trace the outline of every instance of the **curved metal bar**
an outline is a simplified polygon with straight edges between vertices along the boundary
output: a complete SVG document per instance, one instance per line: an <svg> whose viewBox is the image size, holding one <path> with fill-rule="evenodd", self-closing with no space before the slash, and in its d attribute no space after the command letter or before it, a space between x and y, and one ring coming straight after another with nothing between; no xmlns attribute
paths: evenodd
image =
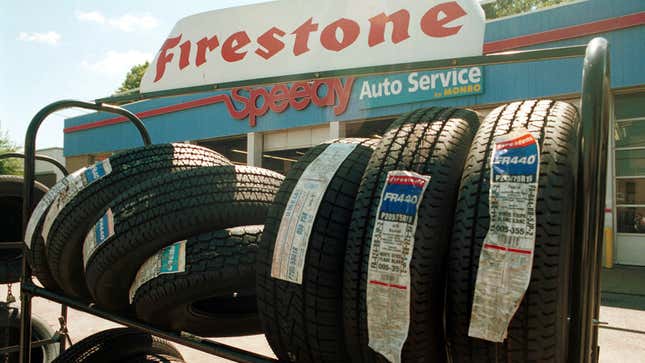
<svg viewBox="0 0 645 363"><path fill-rule="evenodd" d="M129 111L117 106L73 100L62 100L48 105L43 108L34 116L29 125L26 133L24 147L24 175L23 196L23 236L31 213L33 197L33 189L35 170L35 148L37 131L45 118L54 112L64 109L76 107L98 111L103 111L117 114L125 117L135 125L141 135L145 145L151 144L151 139L142 121L135 115ZM31 356L31 300L32 296L28 293L21 293L21 335L20 344L21 348L19 358L20 363L29 363ZM23 265L22 284L31 283L31 269L24 253L23 255Z"/></svg>
<svg viewBox="0 0 645 363"><path fill-rule="evenodd" d="M569 362L598 362L597 335L597 325L593 322L597 317L600 302L599 281L604 221L603 217L605 200L609 125L612 108L610 89L609 44L604 38L595 38L589 43L584 62L580 113L581 121L579 148L580 154L577 175L577 191L575 228L572 255L571 308L571 317L569 344Z"/></svg>
<svg viewBox="0 0 645 363"><path fill-rule="evenodd" d="M59 169L65 177L69 174L65 166L57 160L48 156L44 155L40 155L36 154L35 159L51 163ZM8 153L0 154L0 159L13 158L25 158L25 155L23 153L13 152Z"/></svg>

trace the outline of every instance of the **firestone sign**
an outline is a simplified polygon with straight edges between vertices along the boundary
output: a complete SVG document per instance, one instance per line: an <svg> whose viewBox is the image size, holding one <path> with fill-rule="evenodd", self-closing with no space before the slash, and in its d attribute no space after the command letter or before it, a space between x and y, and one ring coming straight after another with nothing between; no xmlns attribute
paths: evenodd
<svg viewBox="0 0 645 363"><path fill-rule="evenodd" d="M480 55L482 51L485 24L483 11L476 0L432 1L404 0L395 1L379 0L327 0L323 1L293 0L282 0L209 12L186 17L178 22L162 46L142 80L141 91L146 92L201 85L323 71ZM278 95L286 91L280 87Z"/></svg>

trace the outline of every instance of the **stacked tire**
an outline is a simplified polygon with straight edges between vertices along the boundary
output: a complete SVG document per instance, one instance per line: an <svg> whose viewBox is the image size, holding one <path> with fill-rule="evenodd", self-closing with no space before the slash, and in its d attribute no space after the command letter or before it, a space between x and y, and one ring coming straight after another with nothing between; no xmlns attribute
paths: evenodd
<svg viewBox="0 0 645 363"><path fill-rule="evenodd" d="M68 177L47 194L32 217L32 260L41 274L50 274L47 285L116 313L132 314L157 328L215 338L263 332L280 361L303 362L485 362L566 361L567 349L572 230L578 148L578 115L574 106L557 101L535 100L508 104L495 109L480 124L478 114L464 109L434 107L410 112L392 123L381 139L338 139L311 148L284 176L262 168L237 166L215 152L195 146L178 144L149 146L120 153L99 164ZM475 311L497 312L499 305L475 303L481 291L509 280L507 272L479 281L486 268L479 268L491 247L503 263L514 252L529 256L527 284L497 339L473 333L473 325L483 323ZM513 216L513 212L496 209L501 201L494 183L516 180L505 174L493 179L501 164L530 163L534 176L522 175L517 180L535 182L535 198L526 202L534 211L526 227L535 231L530 250L520 250L510 242L494 245L487 239L502 214ZM525 147L518 141L502 147L502 141L516 135L531 141L537 156L496 159L500 149ZM132 355L145 362L150 354Z"/></svg>
<svg viewBox="0 0 645 363"><path fill-rule="evenodd" d="M0 175L0 243L22 241L23 217L22 213L23 189L24 182L22 176ZM14 283L19 281L21 277L22 265L22 251L10 249L0 249L0 284ZM47 192L48 188L40 183L36 182L34 186L34 206Z"/></svg>
<svg viewBox="0 0 645 363"><path fill-rule="evenodd" d="M563 362L567 360L568 346L569 286L574 219L575 181L578 152L578 112L571 104L548 100L532 100L504 105L492 111L484 121L475 138L467 159L461 183L450 250L446 304L446 323L449 354L454 362ZM485 236L490 224L489 201L491 158L495 138L509 133L516 129L526 129L539 142L540 158L536 212L536 230L532 269L528 288L508 328L506 339L499 343L469 337L468 332L479 261Z"/></svg>
<svg viewBox="0 0 645 363"><path fill-rule="evenodd" d="M267 211L283 179L282 175L260 168L236 166L223 156L209 149L187 144L162 144L142 147L119 153L90 167L79 170L55 185L32 216L29 238L32 246L44 246L39 249L32 248L32 260L47 263L37 271L48 271L45 286L119 314L132 314L156 327L206 336L229 336L260 332L255 293L255 255ZM171 255L177 265L181 256L181 270L169 270L159 262L168 263L168 254L178 250L177 245L182 245L181 254Z"/></svg>
<svg viewBox="0 0 645 363"><path fill-rule="evenodd" d="M184 363L183 357L173 345L166 341L142 332L129 328L114 328L93 334L71 346L52 362L57 363L95 363L99 362L106 363Z"/></svg>
<svg viewBox="0 0 645 363"><path fill-rule="evenodd" d="M472 111L449 108L433 108L414 111L393 122L381 140L348 139L322 144L308 151L290 170L269 212L258 254L257 277L258 308L268 342L281 361L302 362L489 362L566 361L568 329L572 229L574 213L578 118L576 109L569 104L545 99L511 103L493 110L479 126L479 116ZM482 248L490 228L491 202L491 166L499 140L520 134L533 141L540 158L528 158L528 164L538 160L535 177L536 194L534 205L534 250L519 252L530 255L530 281L500 343L470 336L471 317ZM340 144L356 145L341 157L329 151ZM517 250L507 246L492 246L509 255ZM527 163L527 158L508 158L507 162ZM336 170L329 167L335 157ZM495 310L498 306L491 305L484 308Z"/></svg>
<svg viewBox="0 0 645 363"><path fill-rule="evenodd" d="M323 156L324 151L334 146L325 144L312 149L290 170L269 214L258 262L258 301L263 324L268 341L280 360L298 362L356 362L384 360L368 348L365 297L369 246L380 199L389 174L393 171L430 174L434 184L426 190L419 214L424 220L419 223L414 264L416 272L412 291L423 291L423 295L409 304L413 310L411 338L404 354L404 361L445 360L441 322L444 289L443 264L449 243L452 214L462 165L478 123L477 115L467 110L432 108L413 112L401 117L390 126L382 140L350 140L340 141L359 145L343 159L322 193L322 199L313 216L294 212L292 205L298 205L301 192L296 184L307 183L309 168ZM293 263L293 246L286 250L283 245L293 222L304 216L311 218L310 234L303 250L304 266ZM290 268L297 271L294 279L289 277Z"/></svg>
<svg viewBox="0 0 645 363"><path fill-rule="evenodd" d="M21 317L20 309L13 303L8 303L0 302L0 348L2 348L19 345L20 341ZM38 363L47 363L51 362L58 356L59 350L58 342L38 347L32 347L31 354L31 362ZM32 341L37 341L49 339L55 336L55 332L39 316L32 315ZM10 363L19 362L19 352L4 354L0 354L0 360Z"/></svg>
<svg viewBox="0 0 645 363"><path fill-rule="evenodd" d="M257 283L258 305L263 327L269 343L280 360L305 362L316 361L346 361L347 355L344 347L342 305L342 273L349 223L354 206L355 197L364 171L378 141L366 139L346 139L320 145L309 150L290 170L278 193L267 218L257 264ZM295 213L294 205L313 203L317 195L321 197L309 222L310 233L302 252L305 263L301 268L301 282L276 277L272 270L284 265L283 260L290 259L284 254L289 252L287 246L299 227L290 228L291 222L300 218L307 213ZM303 177L318 172L329 176L325 182L309 187L310 193L303 195L303 188L299 184ZM333 173L327 165L335 163L337 170Z"/></svg>

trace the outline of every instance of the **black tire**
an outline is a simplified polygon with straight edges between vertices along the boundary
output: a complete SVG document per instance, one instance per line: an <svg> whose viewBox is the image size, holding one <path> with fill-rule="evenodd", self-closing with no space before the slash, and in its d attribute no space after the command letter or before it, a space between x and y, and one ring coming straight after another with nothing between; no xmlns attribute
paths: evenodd
<svg viewBox="0 0 645 363"><path fill-rule="evenodd" d="M188 239L185 245L185 271L171 274L162 274L144 283L134 291L133 303L138 318L160 328L173 331L185 331L199 336L210 337L224 337L257 334L262 332L257 310L255 287L255 267L258 244L262 235L263 225L232 228L204 234Z"/></svg>
<svg viewBox="0 0 645 363"><path fill-rule="evenodd" d="M51 226L46 243L48 261L51 272L61 288L69 295L77 298L86 299L90 296L85 284L82 261L82 251L83 241L89 229L104 212L111 201L135 186L154 177L178 171L208 166L233 165L225 157L209 149L189 144L162 144L142 147L115 154L109 158L112 172L90 184L76 194L66 206L59 211Z"/></svg>
<svg viewBox="0 0 645 363"><path fill-rule="evenodd" d="M64 190L66 186L75 176L66 176L52 187L39 202L30 217L25 238L25 242L29 249L29 260L33 274L46 289L53 291L61 291L60 287L52 275L46 256L46 248L42 234L42 230L46 215L51 205L58 197L60 193Z"/></svg>
<svg viewBox="0 0 645 363"><path fill-rule="evenodd" d="M30 246L29 253L29 261L32 268L32 273L45 288L51 291L62 291L52 274L46 257L46 249L44 241L41 235L42 227L42 220L35 230L35 234Z"/></svg>
<svg viewBox="0 0 645 363"><path fill-rule="evenodd" d="M183 361L183 358L177 349L167 341L161 339L131 328L114 328L91 335L71 346L53 362L58 363L79 363L83 362L94 363L116 363L134 361L142 361L135 358L148 355L156 355L173 357L179 361Z"/></svg>
<svg viewBox="0 0 645 363"><path fill-rule="evenodd" d="M13 346L18 345L20 341L20 332L21 320L20 311L17 307L0 302L0 347ZM31 349L31 362L36 363L47 363L51 362L58 356L59 350L59 344L55 343ZM41 319L38 316L32 315L32 341L42 340L51 338L55 332ZM5 361L6 355L0 355L0 361L10 363L17 363L20 355L16 352L9 354L7 362Z"/></svg>
<svg viewBox="0 0 645 363"><path fill-rule="evenodd" d="M23 240L22 227L22 212L23 178L20 176L0 175L0 243L5 242L18 242ZM22 269L22 256L23 254L21 250L0 250L0 284L13 283L20 281ZM35 182L33 202L34 207L49 189L39 182Z"/></svg>
<svg viewBox="0 0 645 363"><path fill-rule="evenodd" d="M343 338L342 289L343 277L342 273L348 229L355 198L365 168L378 142L367 139L341 139L334 143L358 144L342 163L327 187L315 217L308 243L301 285L273 278L271 274L276 239L286 207L298 181L307 167L331 145L327 143L311 148L289 171L269 211L258 257L257 280L258 308L268 342L280 360L304 362L348 362Z"/></svg>
<svg viewBox="0 0 645 363"><path fill-rule="evenodd" d="M449 108L430 108L412 112L403 116L392 124L371 159L361 182L352 217L347 245L344 270L343 301L346 340L351 360L358 362L385 361L385 358L368 347L367 313L366 300L367 276L372 234L383 188L389 171L404 170L416 172L431 177L418 209L418 222L414 237L415 241L410 266L411 283L410 290L410 322L408 336L402 351L402 362L442 362L446 359L444 346L443 319L445 280L445 263L459 181L467 152L479 122L477 115L472 111Z"/></svg>
<svg viewBox="0 0 645 363"><path fill-rule="evenodd" d="M568 297L572 235L574 223L575 173L577 161L577 139L578 117L576 109L569 104L546 100L536 101L514 102L498 108L488 115L476 136L468 157L461 183L450 252L446 318L449 354L454 362L565 362L567 358L569 297ZM536 210L537 221L533 268L528 290L509 327L507 340L500 344L468 337L473 297L482 243L489 227L490 160L494 137L506 134L516 127L524 127L538 138L541 149L540 171Z"/></svg>
<svg viewBox="0 0 645 363"><path fill-rule="evenodd" d="M127 308L129 290L138 269L148 258L166 245L206 232L238 226L264 223L267 211L283 179L280 174L260 168L241 166L220 166L178 172L174 174L155 178L131 190L110 204L114 219L114 235L99 246L89 258L86 267L87 286L98 304L106 309L121 310Z"/></svg>
<svg viewBox="0 0 645 363"><path fill-rule="evenodd" d="M182 363L185 361L180 358L168 355L158 354L145 354L126 358L126 359L122 360L123 363Z"/></svg>

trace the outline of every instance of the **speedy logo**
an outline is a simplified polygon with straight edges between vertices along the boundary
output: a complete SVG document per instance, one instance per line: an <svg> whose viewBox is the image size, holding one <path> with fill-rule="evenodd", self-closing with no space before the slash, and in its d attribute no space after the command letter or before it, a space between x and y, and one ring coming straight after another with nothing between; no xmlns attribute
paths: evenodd
<svg viewBox="0 0 645 363"><path fill-rule="evenodd" d="M203 100L206 104L224 102L232 118L239 120L248 119L249 125L254 128L257 124L257 118L265 115L270 111L280 114L290 108L299 111L306 109L311 103L321 108L333 106L333 111L336 116L343 114L348 107L354 80L353 76L343 80L339 78L320 80L309 82L296 82L292 84L277 84L270 88L237 88L232 90L230 94L222 94Z"/></svg>

